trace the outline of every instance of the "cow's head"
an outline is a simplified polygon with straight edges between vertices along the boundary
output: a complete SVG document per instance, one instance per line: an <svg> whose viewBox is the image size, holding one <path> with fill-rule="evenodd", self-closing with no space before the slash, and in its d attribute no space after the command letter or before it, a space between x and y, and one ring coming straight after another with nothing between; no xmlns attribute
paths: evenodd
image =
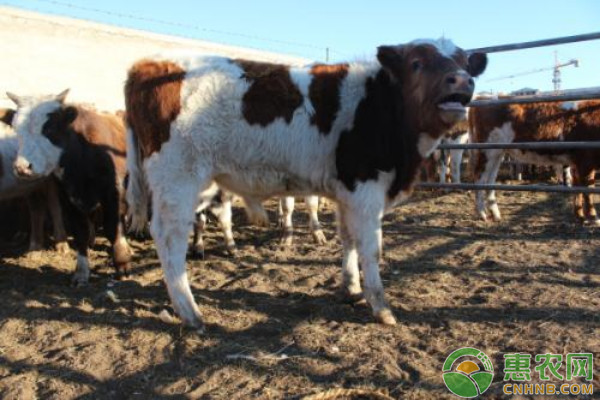
<svg viewBox="0 0 600 400"><path fill-rule="evenodd" d="M487 57L484 53L475 53L467 55L465 51L456 46L449 40L442 38L437 40L417 40L404 45L379 47L377 57L384 70L388 73L397 101L412 120L418 125L417 129L433 134L441 134L458 122L465 119L466 115L465 105L470 101L474 91L474 79L486 69Z"/></svg>
<svg viewBox="0 0 600 400"><path fill-rule="evenodd" d="M18 96L7 92L7 96L17 105L17 111L13 121L13 126L17 134L19 141L18 155L13 166L16 176L23 179L33 179L49 175L58 169L66 128L77 118L77 110L73 107L65 107L64 102L69 90L65 90L58 95L46 96Z"/></svg>

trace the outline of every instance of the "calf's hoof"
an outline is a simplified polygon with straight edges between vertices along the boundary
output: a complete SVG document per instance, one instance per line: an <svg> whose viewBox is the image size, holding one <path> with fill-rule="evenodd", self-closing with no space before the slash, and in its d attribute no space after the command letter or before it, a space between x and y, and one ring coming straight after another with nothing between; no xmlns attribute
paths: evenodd
<svg viewBox="0 0 600 400"><path fill-rule="evenodd" d="M205 333L205 326L200 311L196 309L191 313L189 315L185 316L179 313L178 315L182 321L183 325L187 328L194 330L201 334Z"/></svg>
<svg viewBox="0 0 600 400"><path fill-rule="evenodd" d="M389 308L385 308L375 312L374 311L374 316L377 321L385 325L396 325L397 323L396 319L393 314L391 310Z"/></svg>
<svg viewBox="0 0 600 400"><path fill-rule="evenodd" d="M71 285L74 287L84 287L88 285L89 281L89 273L75 273L72 278L71 281Z"/></svg>
<svg viewBox="0 0 600 400"><path fill-rule="evenodd" d="M293 242L293 233L291 232L285 232L281 240L281 245L284 247L288 247L292 246Z"/></svg>
<svg viewBox="0 0 600 400"><path fill-rule="evenodd" d="M354 305L359 305L366 304L366 300L363 293L360 289L351 291L346 288L341 288L338 293L340 298L342 302L347 303Z"/></svg>
<svg viewBox="0 0 600 400"><path fill-rule="evenodd" d="M313 238L316 244L321 245L325 245L327 242L327 240L322 230L321 231L320 229L313 232Z"/></svg>
<svg viewBox="0 0 600 400"><path fill-rule="evenodd" d="M190 251L192 258L197 259L204 260L205 256L204 249L203 247L196 246L192 246L190 250Z"/></svg>
<svg viewBox="0 0 600 400"><path fill-rule="evenodd" d="M61 254L68 254L70 250L70 248L67 242L59 242L55 244L55 248L58 253Z"/></svg>
<svg viewBox="0 0 600 400"><path fill-rule="evenodd" d="M238 254L238 251L235 245L235 244L231 245L226 245L225 251L228 256L236 258Z"/></svg>

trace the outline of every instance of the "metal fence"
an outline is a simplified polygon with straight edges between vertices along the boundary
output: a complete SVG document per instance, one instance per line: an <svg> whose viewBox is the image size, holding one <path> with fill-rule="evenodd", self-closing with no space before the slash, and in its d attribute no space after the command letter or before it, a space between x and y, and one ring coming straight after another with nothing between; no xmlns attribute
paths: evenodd
<svg viewBox="0 0 600 400"><path fill-rule="evenodd" d="M570 101L592 99L600 99L600 87L565 90L558 92L544 92L533 95L519 96L501 96L497 98L479 98L472 101L467 105L471 107L484 107L507 104L516 104L544 102ZM600 193L600 188L579 186L569 187L557 185L514 185L492 184L458 183L437 183L421 182L416 187L458 190L488 190L521 191L567 193ZM478 150L491 149L549 150L554 149L559 150L570 149L574 150L591 149L600 149L600 142L591 142L529 142L495 143L445 144L439 146L438 149L446 150L457 149L474 149ZM600 32L594 33L549 39L470 49L466 53L484 52L488 53L508 51L600 39Z"/></svg>

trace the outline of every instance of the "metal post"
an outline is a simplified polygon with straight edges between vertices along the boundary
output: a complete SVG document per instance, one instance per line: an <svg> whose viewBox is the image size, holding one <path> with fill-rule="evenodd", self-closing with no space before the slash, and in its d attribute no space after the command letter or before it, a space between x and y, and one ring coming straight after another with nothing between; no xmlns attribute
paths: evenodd
<svg viewBox="0 0 600 400"><path fill-rule="evenodd" d="M571 187L556 185L515 185L493 184L454 183L439 183L423 182L416 184L416 187L421 188L449 189L468 190L484 190L519 191L544 192L559 193L600 193L600 187L589 187L575 186Z"/></svg>

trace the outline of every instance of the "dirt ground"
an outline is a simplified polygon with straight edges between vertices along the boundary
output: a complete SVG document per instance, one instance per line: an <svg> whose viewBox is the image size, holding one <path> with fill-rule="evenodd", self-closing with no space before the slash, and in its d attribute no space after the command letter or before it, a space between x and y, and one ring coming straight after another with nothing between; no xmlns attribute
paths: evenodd
<svg viewBox="0 0 600 400"><path fill-rule="evenodd" d="M442 383L442 363L451 352L466 345L480 349L491 357L496 373L492 386L481 398L531 398L502 395L504 353L537 353L595 352L595 364L600 366L600 230L583 226L573 220L570 199L561 194L500 193L498 198L505 218L501 223L485 223L474 218L473 193L417 192L411 202L385 217L383 277L387 295L400 324L391 327L375 324L366 306L346 303L339 295L341 248L335 234L335 215L330 205L320 213L329 242L326 246L313 245L302 203L297 206L295 246L285 251L279 247L274 202L267 205L273 222L270 228L247 226L241 209L236 209L234 233L240 250L237 258L227 257L216 224L210 224L205 260L188 260L188 270L195 295L208 326L206 335L187 330L158 316L164 310L172 311L152 241L132 241L136 254L131 280L113 282L105 242L100 241L91 254L95 270L88 287L76 288L69 286L76 258L47 251L1 258L0 276L0 399L249 399L297 399L334 388L362 388L366 392L380 390L395 399L456 399ZM600 372L593 378L594 390L600 394ZM366 394L355 398L377 398Z"/></svg>

